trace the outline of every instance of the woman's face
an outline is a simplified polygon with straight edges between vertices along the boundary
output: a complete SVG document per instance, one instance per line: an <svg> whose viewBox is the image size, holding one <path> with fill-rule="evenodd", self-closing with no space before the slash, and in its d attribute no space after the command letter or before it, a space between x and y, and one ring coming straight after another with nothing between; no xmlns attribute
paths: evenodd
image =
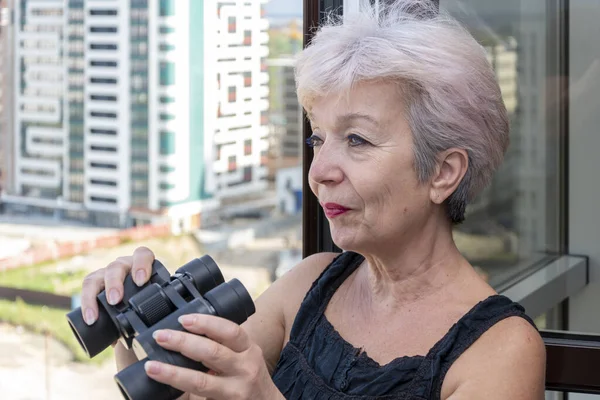
<svg viewBox="0 0 600 400"><path fill-rule="evenodd" d="M413 146L412 135L404 114L404 105L398 88L392 83L362 83L355 86L348 96L340 96L336 93L317 99L312 105L309 115L314 133L309 141L314 147L314 157L309 174L310 186L322 206L329 221L333 241L343 250L368 251L380 246L392 244L415 231L431 210L428 184L419 184L414 168Z"/></svg>

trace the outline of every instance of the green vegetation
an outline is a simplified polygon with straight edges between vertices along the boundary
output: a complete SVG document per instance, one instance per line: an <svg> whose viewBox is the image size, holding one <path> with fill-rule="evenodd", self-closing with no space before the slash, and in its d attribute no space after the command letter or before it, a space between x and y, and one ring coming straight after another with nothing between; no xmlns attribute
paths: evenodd
<svg viewBox="0 0 600 400"><path fill-rule="evenodd" d="M100 364L113 357L113 349L110 347L92 359L89 359L79 344L68 324L65 315L69 310L55 309L44 306L36 306L27 304L19 299L16 302L0 300L0 320L16 326L22 326L33 332L43 334L47 333L66 346L72 352L74 360L80 362L88 362L94 364Z"/></svg>
<svg viewBox="0 0 600 400"><path fill-rule="evenodd" d="M83 278L86 276L87 272L81 269L77 270L62 271L58 271L48 263L44 263L32 266L12 269L6 271L0 272L0 286L31 290L51 293L69 296L79 292Z"/></svg>
<svg viewBox="0 0 600 400"><path fill-rule="evenodd" d="M136 247L143 245L153 249L157 258L172 272L187 262L204 254L204 249L195 240L192 235L181 235L154 238L139 242L131 240L123 241L120 245L110 248L98 249L82 255L81 261L64 259L46 262L31 266L12 269L0 272L0 287L7 287L52 293L67 296L80 293L83 279L91 271L104 267L119 256L132 254ZM66 316L69 310L52 308L45 306L30 305L20 299L15 302L0 299L0 321L25 328L36 333L47 333L66 346L72 352L74 361L99 364L112 357L113 351L111 347L90 360L81 348L67 323Z"/></svg>
<svg viewBox="0 0 600 400"><path fill-rule="evenodd" d="M294 39L290 35L280 31L275 30L271 30L269 33L269 58L278 58L284 56L290 56L302 48L302 40Z"/></svg>

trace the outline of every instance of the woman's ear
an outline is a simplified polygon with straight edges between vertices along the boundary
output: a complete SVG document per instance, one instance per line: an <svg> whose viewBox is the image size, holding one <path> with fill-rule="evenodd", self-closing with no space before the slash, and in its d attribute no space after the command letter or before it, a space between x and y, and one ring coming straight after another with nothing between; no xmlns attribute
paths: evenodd
<svg viewBox="0 0 600 400"><path fill-rule="evenodd" d="M452 148L440 153L438 158L439 162L435 174L432 178L431 184L430 197L431 201L437 204L442 204L457 188L467 171L469 162L467 150L462 149Z"/></svg>

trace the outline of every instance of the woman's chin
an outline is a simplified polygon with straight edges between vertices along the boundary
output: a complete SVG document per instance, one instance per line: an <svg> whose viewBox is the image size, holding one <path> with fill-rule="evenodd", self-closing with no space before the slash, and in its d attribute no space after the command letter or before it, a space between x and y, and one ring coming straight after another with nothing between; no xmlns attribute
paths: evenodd
<svg viewBox="0 0 600 400"><path fill-rule="evenodd" d="M360 248L361 241L357 239L355 234L351 235L347 232L331 232L332 240L335 245L341 249L351 251Z"/></svg>

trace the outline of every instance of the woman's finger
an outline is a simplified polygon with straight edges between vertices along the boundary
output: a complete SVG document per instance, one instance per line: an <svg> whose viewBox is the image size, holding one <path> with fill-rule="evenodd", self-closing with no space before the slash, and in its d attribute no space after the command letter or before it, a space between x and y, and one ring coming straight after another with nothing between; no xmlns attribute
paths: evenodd
<svg viewBox="0 0 600 400"><path fill-rule="evenodd" d="M131 256L127 257L120 257L111 263L106 268L106 272L104 276L106 296L109 304L114 305L118 304L122 300L124 288L123 283L131 268Z"/></svg>
<svg viewBox="0 0 600 400"><path fill-rule="evenodd" d="M132 259L132 266L131 271L132 277L135 283L139 286L141 286L147 282L151 275L152 269L152 265L154 261L155 257L154 253L146 247L141 246L135 249Z"/></svg>
<svg viewBox="0 0 600 400"><path fill-rule="evenodd" d="M252 343L244 329L239 325L226 319L210 315L202 314L188 314L180 317L179 321L187 331L200 335L204 335L217 342L236 352L243 352L249 349Z"/></svg>
<svg viewBox="0 0 600 400"><path fill-rule="evenodd" d="M98 314L97 296L99 292L101 292L104 287L104 268L91 273L85 277L82 284L81 301L81 308L84 320L88 325L92 325L96 321Z"/></svg>
<svg viewBox="0 0 600 400"><path fill-rule="evenodd" d="M158 330L152 335L159 345L166 349L178 352L190 359L201 362L208 368L219 373L229 374L235 372L236 360L237 353L226 347L208 338L185 332L169 330Z"/></svg>
<svg viewBox="0 0 600 400"><path fill-rule="evenodd" d="M196 395L218 399L222 399L237 398L233 392L231 384L228 385L225 378L208 374L155 361L149 361L144 364L148 376L157 381L171 386L184 392L192 393Z"/></svg>

